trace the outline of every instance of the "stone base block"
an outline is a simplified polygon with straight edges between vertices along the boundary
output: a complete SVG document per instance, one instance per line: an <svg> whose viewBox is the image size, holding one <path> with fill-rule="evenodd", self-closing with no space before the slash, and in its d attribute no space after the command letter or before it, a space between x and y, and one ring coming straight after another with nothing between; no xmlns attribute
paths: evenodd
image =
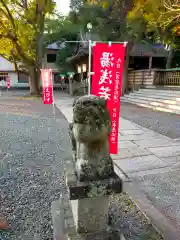
<svg viewBox="0 0 180 240"><path fill-rule="evenodd" d="M70 236L69 234L68 239L69 240L126 240L122 234L117 234L109 233L106 231L102 231L104 232L94 232L90 234L83 234L81 235L77 234Z"/></svg>
<svg viewBox="0 0 180 240"><path fill-rule="evenodd" d="M71 202L73 217L77 232L82 233L90 233L96 231L106 231L108 227L108 218L109 200L109 196L98 196L100 197L92 198L88 198L76 200L71 200Z"/></svg>
<svg viewBox="0 0 180 240"><path fill-rule="evenodd" d="M102 231L96 231L88 233L84 233L84 234L77 233L76 228L73 212L71 206L71 201L68 200L67 196L62 199L53 202L51 208L53 227L53 239L56 240L126 240L122 234L118 232L113 232L107 225L107 229L106 229Z"/></svg>
<svg viewBox="0 0 180 240"><path fill-rule="evenodd" d="M101 180L94 181L80 182L77 177L75 173L76 172L68 172L66 176L66 182L69 189L69 194L70 200L82 199L87 198L93 198L97 196L104 196L109 195L113 193L120 193L124 190L122 188L122 181L119 177L115 172L108 178Z"/></svg>

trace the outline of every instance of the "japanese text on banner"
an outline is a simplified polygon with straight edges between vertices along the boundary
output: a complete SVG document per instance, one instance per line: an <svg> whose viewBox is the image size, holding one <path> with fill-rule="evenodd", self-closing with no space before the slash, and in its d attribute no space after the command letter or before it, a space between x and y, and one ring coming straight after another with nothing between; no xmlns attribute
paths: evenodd
<svg viewBox="0 0 180 240"><path fill-rule="evenodd" d="M41 75L43 90L43 100L44 104L53 104L53 91L52 74L52 70L50 69L41 69Z"/></svg>
<svg viewBox="0 0 180 240"><path fill-rule="evenodd" d="M110 153L117 154L118 150L118 134L119 122L120 104L120 100L122 81L122 75L124 62L125 48L124 44L112 44L110 47L109 44L101 43L97 43L93 50L93 71L94 73L92 79L92 94L93 94L106 99L107 101L107 107L109 111L112 123L112 128L109 140L110 146Z"/></svg>
<svg viewBox="0 0 180 240"><path fill-rule="evenodd" d="M7 76L6 82L6 86L9 90L10 86L10 78L11 77Z"/></svg>

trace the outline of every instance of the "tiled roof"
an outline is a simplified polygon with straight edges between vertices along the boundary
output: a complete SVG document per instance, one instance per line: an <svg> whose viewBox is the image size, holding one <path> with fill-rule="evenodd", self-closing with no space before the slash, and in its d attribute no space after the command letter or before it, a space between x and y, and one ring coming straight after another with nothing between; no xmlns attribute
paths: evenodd
<svg viewBox="0 0 180 240"><path fill-rule="evenodd" d="M65 47L65 43L61 43L59 44L55 42L56 43L53 43L47 46L47 50L48 49L58 50L61 49Z"/></svg>

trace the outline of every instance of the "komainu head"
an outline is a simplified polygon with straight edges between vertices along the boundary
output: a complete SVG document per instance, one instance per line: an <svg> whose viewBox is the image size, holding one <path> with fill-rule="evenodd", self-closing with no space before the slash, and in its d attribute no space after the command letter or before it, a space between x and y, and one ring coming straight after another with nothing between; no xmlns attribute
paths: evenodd
<svg viewBox="0 0 180 240"><path fill-rule="evenodd" d="M74 101L73 108L73 129L74 135L77 140L81 142L93 142L103 140L107 140L111 130L111 122L109 112L106 106L106 101L102 98L92 95L89 95L81 97Z"/></svg>

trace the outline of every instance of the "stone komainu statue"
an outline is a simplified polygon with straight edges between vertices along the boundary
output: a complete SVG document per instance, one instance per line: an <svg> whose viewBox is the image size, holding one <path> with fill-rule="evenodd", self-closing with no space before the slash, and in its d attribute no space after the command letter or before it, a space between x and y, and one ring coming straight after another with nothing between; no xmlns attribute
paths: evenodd
<svg viewBox="0 0 180 240"><path fill-rule="evenodd" d="M76 170L77 176L80 181L84 181L102 179L109 177L114 173L113 165L112 160L109 153L109 136L111 129L111 121L108 109L106 107L106 101L103 99L93 95L88 95L79 98L73 102L73 121L70 127L70 132L72 143L73 156L76 166Z"/></svg>

